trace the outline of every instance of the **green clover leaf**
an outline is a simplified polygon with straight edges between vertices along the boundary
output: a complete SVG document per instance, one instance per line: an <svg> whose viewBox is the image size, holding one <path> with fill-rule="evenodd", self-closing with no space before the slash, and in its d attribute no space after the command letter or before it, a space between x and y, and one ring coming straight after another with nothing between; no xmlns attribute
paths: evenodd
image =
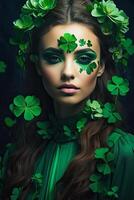
<svg viewBox="0 0 134 200"><path fill-rule="evenodd" d="M74 34L66 33L65 32L64 36L61 36L59 40L58 38L58 47L63 50L64 50L64 52L70 53L76 49L78 45L77 44L76 42L77 40Z"/></svg>
<svg viewBox="0 0 134 200"><path fill-rule="evenodd" d="M125 49L129 55L133 55L134 53L134 46L132 40L129 38L125 39L122 40L122 45Z"/></svg>
<svg viewBox="0 0 134 200"><path fill-rule="evenodd" d="M117 190L118 192L119 188L116 186L114 186L111 188L112 189L108 191L107 194L107 195L111 197L112 196L116 198L118 198Z"/></svg>
<svg viewBox="0 0 134 200"><path fill-rule="evenodd" d="M101 107L101 104L96 100L92 100L91 102L90 98L86 103L84 108L83 111L85 113L90 113L91 114L91 118L94 119L103 117L103 113L102 115L103 111Z"/></svg>
<svg viewBox="0 0 134 200"><path fill-rule="evenodd" d="M92 46L92 44L90 40L87 41L87 46L90 47Z"/></svg>
<svg viewBox="0 0 134 200"><path fill-rule="evenodd" d="M83 39L80 39L79 42L80 46L84 46L86 43L87 42Z"/></svg>
<svg viewBox="0 0 134 200"><path fill-rule="evenodd" d="M19 200L19 198L22 188L18 187L14 187L16 188L13 188L12 193L10 197L11 200Z"/></svg>
<svg viewBox="0 0 134 200"><path fill-rule="evenodd" d="M5 123L7 127L12 127L16 124L16 120L13 120L13 119L9 117L5 117L4 122Z"/></svg>
<svg viewBox="0 0 134 200"><path fill-rule="evenodd" d="M87 118L81 118L78 122L77 120L76 127L77 129L79 133L80 133L85 126L85 125L87 122Z"/></svg>
<svg viewBox="0 0 134 200"><path fill-rule="evenodd" d="M118 95L125 96L129 90L129 84L127 79L123 79L122 77L116 76L112 76L112 80L108 81L107 88L109 92L113 95Z"/></svg>
<svg viewBox="0 0 134 200"><path fill-rule="evenodd" d="M24 98L22 95L19 95L15 97L12 104L11 103L9 107L11 111L16 117L17 117L21 116L24 112L24 119L28 121L32 120L35 117L39 116L41 113L41 111L40 102L38 98L34 96L28 96Z"/></svg>
<svg viewBox="0 0 134 200"><path fill-rule="evenodd" d="M97 170L101 173L105 175L112 173L111 172L111 168L110 168L109 164L101 163L102 164L97 164Z"/></svg>
<svg viewBox="0 0 134 200"><path fill-rule="evenodd" d="M97 174L92 174L94 175L91 175L89 179L90 179L91 183L89 184L89 188L94 192L96 192L101 193L103 190L103 184L101 182L101 176Z"/></svg>
<svg viewBox="0 0 134 200"><path fill-rule="evenodd" d="M95 151L95 158L105 160L106 158L106 153L110 150L106 147L102 148L104 147L100 148L97 148Z"/></svg>
<svg viewBox="0 0 134 200"><path fill-rule="evenodd" d="M115 105L111 103L107 103L104 105L103 112L103 117L106 118L107 118L109 124L110 123L114 123L122 119L121 115L117 112L116 111Z"/></svg>
<svg viewBox="0 0 134 200"><path fill-rule="evenodd" d="M43 185L42 184L43 179L43 175L40 173L35 173L31 178L32 181L39 186Z"/></svg>
<svg viewBox="0 0 134 200"><path fill-rule="evenodd" d="M0 61L0 73L6 72L5 71L7 66L6 65L3 61Z"/></svg>
<svg viewBox="0 0 134 200"><path fill-rule="evenodd" d="M13 21L14 26L18 29L27 30L27 31L33 29L34 28L34 24L31 16L27 15L22 16L19 20L18 18L14 23Z"/></svg>
<svg viewBox="0 0 134 200"><path fill-rule="evenodd" d="M102 28L102 32L105 34L112 34L112 31L113 25L117 25L116 26L122 33L126 33L128 30L129 19L127 15L124 12L124 11L118 9L115 4L112 0L106 0L108 1L103 0L102 2L96 2L91 4L93 5L89 6L88 4L87 10L88 9L92 16L97 18L98 22L101 23Z"/></svg>

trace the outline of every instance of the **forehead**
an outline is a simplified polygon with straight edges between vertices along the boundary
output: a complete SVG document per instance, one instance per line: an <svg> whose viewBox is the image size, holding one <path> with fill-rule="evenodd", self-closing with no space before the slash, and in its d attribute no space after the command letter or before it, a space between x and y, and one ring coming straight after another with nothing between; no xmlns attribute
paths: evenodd
<svg viewBox="0 0 134 200"><path fill-rule="evenodd" d="M69 24L57 25L50 29L50 31L43 35L43 37L41 39L41 46L45 48L52 47L58 48L58 44L57 40L62 36L66 33L74 34L77 39L77 44L80 39L85 39L86 41L90 40L92 44L92 46L91 48L96 51L100 51L99 39L97 37L92 31L90 27L80 23L71 23L73 24ZM82 47L78 45L79 46L75 49L78 50L89 46L86 45Z"/></svg>

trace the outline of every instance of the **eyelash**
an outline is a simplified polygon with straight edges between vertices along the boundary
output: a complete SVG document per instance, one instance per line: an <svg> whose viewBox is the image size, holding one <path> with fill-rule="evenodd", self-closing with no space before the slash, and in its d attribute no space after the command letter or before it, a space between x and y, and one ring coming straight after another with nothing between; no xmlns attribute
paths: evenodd
<svg viewBox="0 0 134 200"><path fill-rule="evenodd" d="M46 55L48 56L44 56L44 58L47 62L48 64L53 65L51 64L56 64L63 61L63 59L56 55ZM77 63L85 65L84 64L86 65L90 63L91 61L91 57L88 55L81 55L83 56L79 56L79 57L75 59ZM58 62L57 60L58 58Z"/></svg>

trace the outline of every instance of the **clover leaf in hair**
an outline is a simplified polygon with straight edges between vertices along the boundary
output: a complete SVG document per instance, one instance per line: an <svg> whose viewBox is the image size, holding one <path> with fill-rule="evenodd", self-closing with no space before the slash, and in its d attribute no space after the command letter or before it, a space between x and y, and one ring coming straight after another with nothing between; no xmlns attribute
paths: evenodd
<svg viewBox="0 0 134 200"><path fill-rule="evenodd" d="M112 103L105 103L103 109L103 117L107 119L108 123L114 123L120 120L122 120L122 118L120 114L120 113L117 112L114 104Z"/></svg>
<svg viewBox="0 0 134 200"><path fill-rule="evenodd" d="M20 117L23 113L24 115L24 119L28 121L32 120L35 117L39 116L41 113L41 111L40 102L38 98L34 96L26 96L25 98L21 95L19 95L15 97L12 104L11 103L9 107L11 111L16 117Z"/></svg>
<svg viewBox="0 0 134 200"><path fill-rule="evenodd" d="M6 66L5 62L1 61L0 62L0 73L6 72L5 71L7 66Z"/></svg>
<svg viewBox="0 0 134 200"><path fill-rule="evenodd" d="M87 118L83 117L85 118L81 118L81 119L77 121L76 126L77 129L79 133L80 133L85 126L85 125L87 122Z"/></svg>
<svg viewBox="0 0 134 200"><path fill-rule="evenodd" d="M77 47L78 46L76 42L77 40L77 39L74 34L66 33L65 32L63 37L62 35L59 40L58 38L58 47L64 51L65 52L70 53L74 51Z"/></svg>
<svg viewBox="0 0 134 200"><path fill-rule="evenodd" d="M120 189L116 186L114 186L111 188L112 189L108 191L107 194L109 197L119 198L118 197L117 191Z"/></svg>
<svg viewBox="0 0 134 200"><path fill-rule="evenodd" d="M31 16L27 15L25 15L23 16L19 18L21 19L17 19L14 23L13 21L14 26L18 29L27 30L27 31L33 29L34 28L34 24Z"/></svg>
<svg viewBox="0 0 134 200"><path fill-rule="evenodd" d="M104 34L110 34L112 33L112 29L113 25L117 25L116 26L120 32L125 33L128 31L129 18L128 17L123 10L119 10L116 6L116 4L111 0L106 0L108 1L103 0L102 2L98 2L96 1L90 5L87 6L88 11L90 11L92 16L97 18L98 21L101 25L102 30ZM106 32L103 30L107 30Z"/></svg>
<svg viewBox="0 0 134 200"><path fill-rule="evenodd" d="M5 117L4 122L5 123L7 127L12 127L16 124L16 120L13 120L13 119L9 117Z"/></svg>
<svg viewBox="0 0 134 200"><path fill-rule="evenodd" d="M103 184L101 180L101 175L99 174L94 174L90 176L90 179L89 177L91 184L90 182L89 187L93 192L97 193L95 192L102 193L103 192L103 188L104 188Z"/></svg>
<svg viewBox="0 0 134 200"><path fill-rule="evenodd" d="M83 112L87 114L88 112L90 114L92 119L95 119L103 117L102 111L103 112L101 104L96 100L92 100L92 102L90 99L86 102Z"/></svg>
<svg viewBox="0 0 134 200"><path fill-rule="evenodd" d="M107 88L109 92L113 95L118 95L125 96L129 90L129 83L127 79L123 79L122 77L118 76L112 76L112 80L108 81Z"/></svg>

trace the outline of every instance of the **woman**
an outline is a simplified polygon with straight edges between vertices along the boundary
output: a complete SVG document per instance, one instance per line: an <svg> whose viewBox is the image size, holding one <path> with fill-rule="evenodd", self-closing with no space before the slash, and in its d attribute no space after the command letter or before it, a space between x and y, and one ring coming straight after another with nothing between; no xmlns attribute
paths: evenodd
<svg viewBox="0 0 134 200"><path fill-rule="evenodd" d="M24 98L22 95L18 95L10 106L10 109L15 116L20 119L13 130L16 134L15 145L8 145L8 149L6 153L3 166L7 166L4 172L2 196L2 200L11 199L29 199L50 200L54 199L61 200L87 199L102 200L106 199L133 200L134 191L134 177L133 173L134 161L134 137L121 129L121 116L117 110L119 106L117 101L118 93L123 96L128 92L128 84L127 80L117 76L117 72L116 63L123 61L115 55L115 51L114 47L120 44L121 38L127 29L127 18L123 12L119 12L113 2L109 1L93 4L87 0L77 0L72 1L66 0L59 0L58 2L52 1L47 1L47 5L50 9L48 13L42 14L46 8L43 2L27 1L22 10L23 15L20 21L16 21L14 24L18 29L30 32L30 44L29 53L27 53L27 67L25 79L25 86L24 95L31 95ZM105 8L111 8L115 11L114 16L116 16L116 12L121 15L120 19L116 20L107 21L101 9L104 5ZM19 46L21 59L23 55L24 46ZM36 19L36 27L31 19ZM39 101L37 97L41 100L42 114ZM22 64L21 60L18 56L17 60ZM118 87L114 84L118 81ZM119 84L122 84L122 88L119 88ZM122 20L124 24L118 23ZM115 33L115 38L111 35ZM96 16L100 17L99 21ZM101 11L98 15L97 11Z"/></svg>

